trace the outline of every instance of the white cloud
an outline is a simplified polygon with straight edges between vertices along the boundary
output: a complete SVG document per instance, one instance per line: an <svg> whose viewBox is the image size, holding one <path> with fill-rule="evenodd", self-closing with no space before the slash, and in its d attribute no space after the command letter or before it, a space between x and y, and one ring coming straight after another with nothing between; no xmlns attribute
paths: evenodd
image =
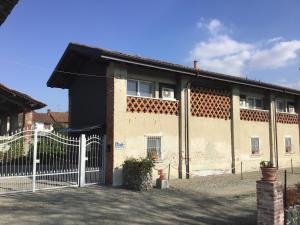
<svg viewBox="0 0 300 225"><path fill-rule="evenodd" d="M213 35L217 35L220 31L225 29L225 28L221 22L217 19L212 19L208 22L205 22L204 19L202 19L197 23L197 27L200 28L206 28L209 32L209 33Z"/></svg>
<svg viewBox="0 0 300 225"><path fill-rule="evenodd" d="M272 69L282 67L286 65L292 60L297 58L298 56L297 54L300 49L300 40L291 40L293 41L279 42L274 44L271 48L267 49L257 49L253 54L251 58L250 65L254 66L252 67L267 69Z"/></svg>
<svg viewBox="0 0 300 225"><path fill-rule="evenodd" d="M219 34L223 31L226 31L226 27L216 18L206 22L202 19L197 25L198 28L204 28L208 30L211 36L208 40L198 42L190 52L189 62L190 61L195 59L199 61L201 68L219 72L233 74L239 76L248 68L257 70L258 69L274 69L285 66L293 60L297 58L300 50L300 40L283 41L283 37L275 37L268 40L259 45L254 43L249 43L235 40L227 34Z"/></svg>

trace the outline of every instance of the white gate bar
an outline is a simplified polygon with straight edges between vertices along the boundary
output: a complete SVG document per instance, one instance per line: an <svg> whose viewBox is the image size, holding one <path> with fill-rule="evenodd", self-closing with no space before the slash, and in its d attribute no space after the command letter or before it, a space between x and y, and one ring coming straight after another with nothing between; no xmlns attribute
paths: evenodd
<svg viewBox="0 0 300 225"><path fill-rule="evenodd" d="M102 143L102 169L101 171L102 175L101 173L102 177L102 184L105 184L106 176L106 153L107 139L106 141L107 136L105 135L103 135L102 140L103 140Z"/></svg>
<svg viewBox="0 0 300 225"><path fill-rule="evenodd" d="M85 183L85 173L86 159L86 138L85 134L81 134L80 139L80 159L79 157L80 172L78 177L79 181L79 185L80 187L84 187Z"/></svg>
<svg viewBox="0 0 300 225"><path fill-rule="evenodd" d="M36 188L36 169L37 155L37 151L38 135L38 131L36 128L34 131L34 143L33 160L33 167L32 184L32 191L35 192Z"/></svg>

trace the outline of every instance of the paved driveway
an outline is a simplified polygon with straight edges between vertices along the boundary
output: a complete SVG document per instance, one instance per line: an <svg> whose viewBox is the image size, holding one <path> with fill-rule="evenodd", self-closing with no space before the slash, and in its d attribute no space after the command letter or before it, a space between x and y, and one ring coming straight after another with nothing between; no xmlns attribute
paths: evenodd
<svg viewBox="0 0 300 225"><path fill-rule="evenodd" d="M245 225L256 224L256 205L255 182L258 177L258 173L251 173L246 176L245 180L241 181L238 175L227 175L196 178L189 180L175 180L171 182L172 187L168 190L155 190L148 192L141 193L117 188L103 187L97 187L66 189L57 191L40 192L33 194L26 194L11 196L0 197L0 224L7 224L11 225L20 224L28 225L43 224L68 224L72 225L87 224L214 224L218 225L229 224L238 224ZM295 183L299 180L299 174L289 176L290 183Z"/></svg>

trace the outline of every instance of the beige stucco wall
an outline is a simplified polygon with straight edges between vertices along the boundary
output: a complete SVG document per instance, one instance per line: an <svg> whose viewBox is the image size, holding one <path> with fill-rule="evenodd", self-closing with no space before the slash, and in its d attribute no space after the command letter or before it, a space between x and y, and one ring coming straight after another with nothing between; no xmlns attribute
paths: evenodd
<svg viewBox="0 0 300 225"><path fill-rule="evenodd" d="M157 164L156 168L163 168L167 166L172 159L173 161L172 166L178 166L178 156L179 142L178 138L179 128L179 121L178 116L174 115L153 114L147 113L133 113L125 111L127 107L126 96L126 88L127 84L126 81L128 77L138 79L158 81L165 83L174 82L173 78L169 80L165 77L161 78L153 76L151 78L151 73L140 71L142 75L131 73L125 68L121 68L115 67L115 74L117 76L114 80L114 142L125 145L123 149L118 148L114 145L112 149L114 153L114 166L113 185L118 185L122 184L122 165L125 160L131 157L144 157L147 155L145 139L145 135L162 135L162 151L163 161ZM174 169L171 169L171 177L178 177L178 171ZM157 172L154 171L154 180L157 176Z"/></svg>
<svg viewBox="0 0 300 225"><path fill-rule="evenodd" d="M192 116L190 120L190 159L191 157L190 166L190 170L192 174L198 174L203 175L207 174L222 173L226 172L227 173L231 172L231 133L230 120L215 119L211 118L201 117L194 117Z"/></svg>
<svg viewBox="0 0 300 225"><path fill-rule="evenodd" d="M293 166L298 167L300 167L300 161L299 140L299 125L297 124L289 124L277 123L277 135L278 149L279 163L279 167L282 168L290 167L291 165L291 158L293 161ZM292 143L292 154L289 154L285 153L285 136L287 136L291 137Z"/></svg>
<svg viewBox="0 0 300 225"><path fill-rule="evenodd" d="M243 172L259 170L261 160L270 160L270 150L269 127L269 122L260 122L248 121L240 120L239 124L240 128L239 129L240 131L238 135L239 147L238 149L235 149L236 165L236 172L240 174L241 165L241 161L243 165ZM259 137L260 145L260 155L251 155L251 137Z"/></svg>

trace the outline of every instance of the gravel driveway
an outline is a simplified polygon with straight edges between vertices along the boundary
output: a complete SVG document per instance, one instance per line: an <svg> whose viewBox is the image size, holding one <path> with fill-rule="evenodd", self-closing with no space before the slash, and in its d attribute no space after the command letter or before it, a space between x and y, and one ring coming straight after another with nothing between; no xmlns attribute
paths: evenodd
<svg viewBox="0 0 300 225"><path fill-rule="evenodd" d="M240 175L223 175L193 178L189 180L172 180L170 189L161 191L154 189L153 191L141 193L118 188L104 187L95 187L67 189L44 192L40 192L33 194L23 194L0 197L0 224L14 225L17 224L32 225L41 224L66 224L70 225L93 224L211 224L221 225L234 224L247 225L256 224L256 205L255 182L259 177L258 172L244 174L244 180L240 180ZM297 183L300 179L299 174L289 175L289 184ZM282 172L279 178L283 179Z"/></svg>

